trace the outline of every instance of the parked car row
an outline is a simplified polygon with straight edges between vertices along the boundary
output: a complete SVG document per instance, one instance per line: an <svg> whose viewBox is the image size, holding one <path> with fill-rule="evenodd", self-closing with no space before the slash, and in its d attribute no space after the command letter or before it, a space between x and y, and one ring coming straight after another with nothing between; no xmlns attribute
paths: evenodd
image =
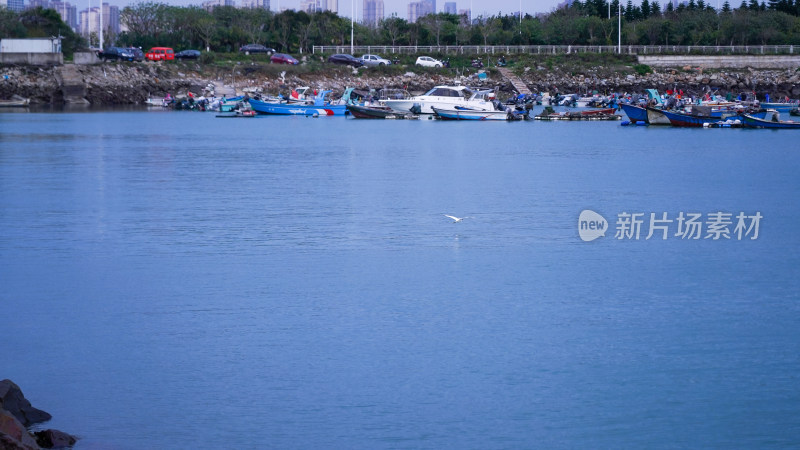
<svg viewBox="0 0 800 450"><path fill-rule="evenodd" d="M257 54L259 53L272 55L272 54L276 53L276 50L265 46L260 44L248 44L240 47L239 51L248 55L253 54Z"/></svg>
<svg viewBox="0 0 800 450"><path fill-rule="evenodd" d="M99 58L105 61L113 60L124 61L144 61L144 55L141 49L134 47L109 47L96 53Z"/></svg>
<svg viewBox="0 0 800 450"><path fill-rule="evenodd" d="M393 64L392 61L373 54L364 54L359 59L349 54L333 54L328 59L329 63L348 65L355 67L362 67L360 66L372 67L387 66ZM427 56L421 56L416 59L415 65L426 67L435 67L433 68L449 67L449 64L440 60ZM397 59L394 63L397 64Z"/></svg>
<svg viewBox="0 0 800 450"><path fill-rule="evenodd" d="M152 48L145 54L140 48L134 47L119 47L113 46L102 50L95 50L99 58L105 61L113 60L122 61L142 61L146 59L152 61L172 60L176 57L172 48L164 47L156 47ZM196 53L199 57L199 52Z"/></svg>
<svg viewBox="0 0 800 450"><path fill-rule="evenodd" d="M145 55L140 48L132 47L110 47L97 53L102 60L142 61L146 59L152 61L161 61L179 59L199 59L201 52L197 50L186 50L176 53L170 47L153 47ZM397 64L397 60L392 61L373 54L364 54L359 59L349 54L333 54L326 60L330 63L358 67L377 67ZM275 49L259 44L246 44L238 50L246 54L270 54L270 63L296 65L300 63L297 59L286 53L277 53ZM450 66L446 62L427 56L419 56L415 62L418 66L439 68Z"/></svg>

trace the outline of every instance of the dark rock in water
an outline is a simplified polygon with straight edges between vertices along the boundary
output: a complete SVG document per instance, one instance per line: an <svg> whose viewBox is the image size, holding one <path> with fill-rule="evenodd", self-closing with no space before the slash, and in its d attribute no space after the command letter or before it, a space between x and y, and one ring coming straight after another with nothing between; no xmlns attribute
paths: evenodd
<svg viewBox="0 0 800 450"><path fill-rule="evenodd" d="M35 439L30 435L24 425L13 415L6 411L0 410L0 448L7 450L37 450L40 448L37 444Z"/></svg>
<svg viewBox="0 0 800 450"><path fill-rule="evenodd" d="M10 380L7 379L0 381L0 408L10 413L26 427L36 423L44 422L53 418L49 413L32 407L31 403L24 397L20 388Z"/></svg>
<svg viewBox="0 0 800 450"><path fill-rule="evenodd" d="M77 438L66 433L59 431L60 430L47 429L47 430L35 432L34 435L39 446L43 448L60 448L71 447L77 442Z"/></svg>

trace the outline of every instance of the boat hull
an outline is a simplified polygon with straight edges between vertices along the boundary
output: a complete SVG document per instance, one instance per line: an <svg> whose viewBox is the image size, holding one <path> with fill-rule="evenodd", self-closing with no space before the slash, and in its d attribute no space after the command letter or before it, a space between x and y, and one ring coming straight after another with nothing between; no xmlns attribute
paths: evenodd
<svg viewBox="0 0 800 450"><path fill-rule="evenodd" d="M346 105L303 105L283 103L269 103L251 99L249 102L253 110L260 114L279 115L313 115L326 116L345 115L347 112Z"/></svg>
<svg viewBox="0 0 800 450"><path fill-rule="evenodd" d="M668 119L673 127L703 127L707 124L715 123L724 120L723 118L710 116L696 116L694 115L662 110L662 112ZM742 117L738 116L729 116L724 119L738 120L742 120Z"/></svg>
<svg viewBox="0 0 800 450"><path fill-rule="evenodd" d="M420 109L419 114L434 114L433 108L450 110L455 109L489 111L493 111L495 106L490 103L482 101L470 101L466 99L452 98L415 98L399 100L383 100L382 103L396 111L404 113L413 112L414 105L419 105Z"/></svg>
<svg viewBox="0 0 800 450"><path fill-rule="evenodd" d="M24 100L0 100L0 107L25 107L29 106L31 100L27 99L22 99Z"/></svg>
<svg viewBox="0 0 800 450"><path fill-rule="evenodd" d="M355 105L347 105L347 109L354 118L363 119L376 119L397 118L401 118L405 116L405 114L395 111L388 107L375 107Z"/></svg>
<svg viewBox="0 0 800 450"><path fill-rule="evenodd" d="M759 118L751 115L746 114L742 116L742 120L745 126L749 128L781 129L800 129L800 122L788 121L772 121Z"/></svg>
<svg viewBox="0 0 800 450"><path fill-rule="evenodd" d="M647 110L644 108L639 106L627 104L621 104L622 109L626 114L631 122L635 123L640 122L648 123L648 119Z"/></svg>
<svg viewBox="0 0 800 450"><path fill-rule="evenodd" d="M647 107L646 110L647 118L647 122L652 125L671 125L670 121L663 112L664 111L656 108Z"/></svg>
<svg viewBox="0 0 800 450"><path fill-rule="evenodd" d="M498 121L517 120L514 114L504 111L480 111L451 109L442 109L435 106L433 109L436 116L444 120L459 120Z"/></svg>

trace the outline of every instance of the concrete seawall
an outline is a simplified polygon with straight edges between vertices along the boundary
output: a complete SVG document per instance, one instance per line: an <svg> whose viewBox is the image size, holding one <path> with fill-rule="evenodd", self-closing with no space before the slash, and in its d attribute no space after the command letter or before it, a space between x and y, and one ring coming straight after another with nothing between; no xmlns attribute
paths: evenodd
<svg viewBox="0 0 800 450"><path fill-rule="evenodd" d="M658 56L649 56L639 55L637 58L639 63L654 67L680 67L689 66L693 67L716 68L743 69L747 68L764 69L797 69L800 65L800 55L796 56L780 56L776 55L766 56L754 56L750 55L728 56L697 55L689 56L662 55Z"/></svg>
<svg viewBox="0 0 800 450"><path fill-rule="evenodd" d="M17 64L37 66L46 66L59 65L63 64L63 53L14 53L0 52L0 64Z"/></svg>

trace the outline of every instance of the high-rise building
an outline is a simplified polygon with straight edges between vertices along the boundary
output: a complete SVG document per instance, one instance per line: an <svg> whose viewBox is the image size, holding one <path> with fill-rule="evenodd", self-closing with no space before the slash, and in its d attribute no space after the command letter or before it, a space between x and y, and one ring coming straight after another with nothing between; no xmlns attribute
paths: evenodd
<svg viewBox="0 0 800 450"><path fill-rule="evenodd" d="M270 0L243 0L241 6L243 8L251 8L255 9L257 8L270 10Z"/></svg>
<svg viewBox="0 0 800 450"><path fill-rule="evenodd" d="M202 3L203 8L210 12L215 8L221 6L235 6L235 0L207 0Z"/></svg>
<svg viewBox="0 0 800 450"><path fill-rule="evenodd" d="M435 0L422 0L418 2L413 2L409 3L408 8L408 20L411 24L415 22L420 18L426 15L436 13L436 4Z"/></svg>
<svg viewBox="0 0 800 450"><path fill-rule="evenodd" d="M38 7L42 7L44 9L50 9L51 5L49 0L29 0L27 5L25 9L33 9Z"/></svg>
<svg viewBox="0 0 800 450"><path fill-rule="evenodd" d="M118 35L120 31L120 16L119 7L115 5L110 5L107 3L103 3L103 16L102 21L104 34L110 31L113 35Z"/></svg>
<svg viewBox="0 0 800 450"><path fill-rule="evenodd" d="M383 0L363 0L363 17L362 21L364 25L375 27L384 19L384 4Z"/></svg>
<svg viewBox="0 0 800 450"><path fill-rule="evenodd" d="M408 5L407 15L407 19L409 23L415 23L424 14L421 14L423 9L421 2L410 2Z"/></svg>
<svg viewBox="0 0 800 450"><path fill-rule="evenodd" d="M448 14L457 14L457 6L456 2L445 2L444 5L444 12Z"/></svg>
<svg viewBox="0 0 800 450"><path fill-rule="evenodd" d="M77 8L69 3L61 0L28 0L28 3L25 9L33 9L39 7L46 9L52 9L58 12L63 22L69 26L74 31L78 31L78 25ZM118 14L118 7L114 6L117 10L117 16Z"/></svg>
<svg viewBox="0 0 800 450"><path fill-rule="evenodd" d="M92 7L80 11L79 16L79 32L83 37L88 37L93 33L99 36L99 7ZM97 42L90 42L91 45L97 45Z"/></svg>
<svg viewBox="0 0 800 450"><path fill-rule="evenodd" d="M77 7L67 2L56 0L50 1L50 7L58 12L63 22L67 24L73 31L78 31L78 26Z"/></svg>
<svg viewBox="0 0 800 450"><path fill-rule="evenodd" d="M100 47L105 47L109 42L113 42L115 35L119 34L120 30L119 9L117 6L107 3L103 3L102 6L103 15L102 19L103 37L104 42ZM89 37L94 33L99 39L100 23L100 8L96 7L81 10L78 15L79 23L77 28L80 34L85 37ZM92 42L91 45L97 45L99 42Z"/></svg>
<svg viewBox="0 0 800 450"><path fill-rule="evenodd" d="M5 7L12 11L21 12L24 8L24 0L0 0L0 7Z"/></svg>
<svg viewBox="0 0 800 450"><path fill-rule="evenodd" d="M466 23L464 24L468 24L471 23L471 10L469 9L462 9L458 11L458 15L463 17L462 22L465 18L466 19Z"/></svg>
<svg viewBox="0 0 800 450"><path fill-rule="evenodd" d="M300 10L308 13L312 13L317 12L321 10L320 0L302 0L300 4Z"/></svg>

